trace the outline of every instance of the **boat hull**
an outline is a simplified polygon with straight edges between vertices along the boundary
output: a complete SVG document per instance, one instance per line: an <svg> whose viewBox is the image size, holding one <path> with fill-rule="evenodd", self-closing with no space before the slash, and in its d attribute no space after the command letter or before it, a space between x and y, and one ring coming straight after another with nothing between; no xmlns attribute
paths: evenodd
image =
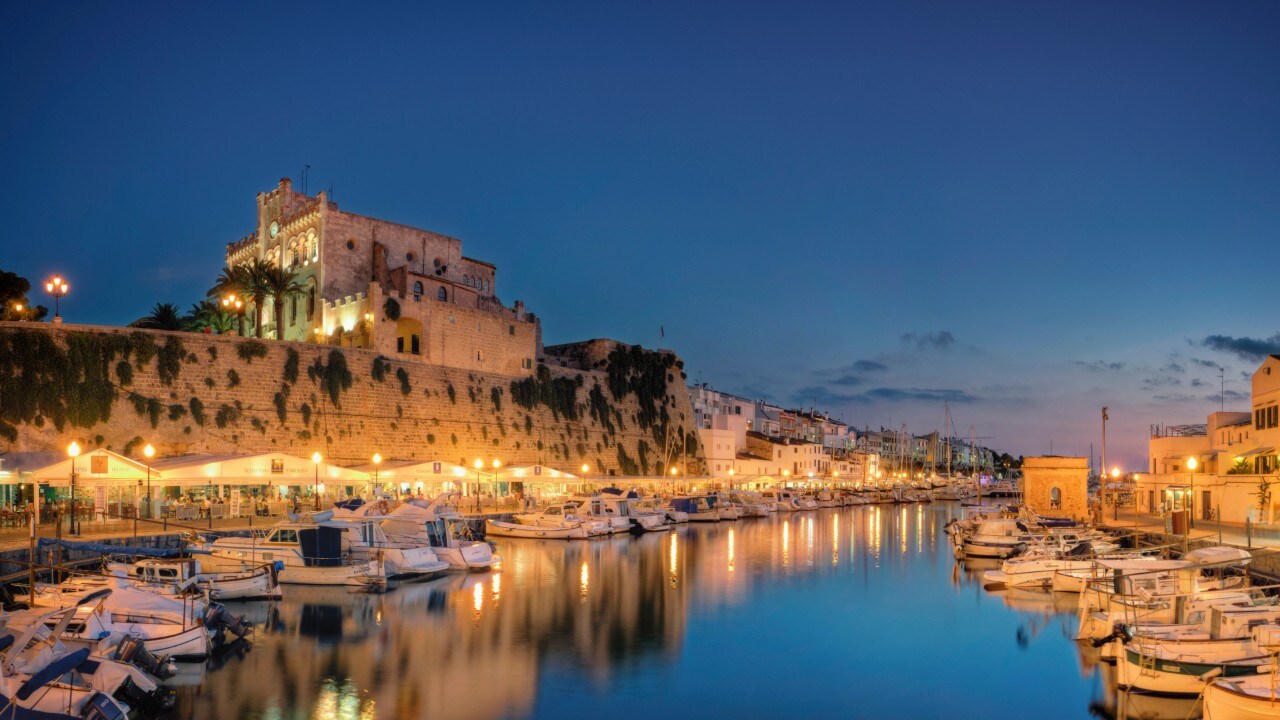
<svg viewBox="0 0 1280 720"><path fill-rule="evenodd" d="M1267 674L1239 680L1221 680L1211 683L1205 690L1203 704L1203 716L1205 720L1274 720L1280 717L1280 695L1273 697L1270 691L1271 679ZM1246 687L1255 692L1245 692Z"/></svg>
<svg viewBox="0 0 1280 720"><path fill-rule="evenodd" d="M486 536L533 539L587 539L591 536L584 525L578 525L566 527L547 527L536 525L528 525L489 520L486 524Z"/></svg>

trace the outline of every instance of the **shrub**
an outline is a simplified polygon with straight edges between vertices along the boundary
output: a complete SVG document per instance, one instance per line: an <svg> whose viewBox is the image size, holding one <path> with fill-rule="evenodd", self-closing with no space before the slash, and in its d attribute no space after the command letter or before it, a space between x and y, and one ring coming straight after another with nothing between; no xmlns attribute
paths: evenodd
<svg viewBox="0 0 1280 720"><path fill-rule="evenodd" d="M133 377L133 367L126 359L118 362L115 369L121 385L126 386L132 383Z"/></svg>
<svg viewBox="0 0 1280 720"><path fill-rule="evenodd" d="M407 371L402 367L396 369L396 376L399 381L401 394L407 396L411 391L411 385Z"/></svg>
<svg viewBox="0 0 1280 720"><path fill-rule="evenodd" d="M228 387L231 388L239 386L241 382L239 375L234 369L228 369L227 373L228 383Z"/></svg>
<svg viewBox="0 0 1280 720"><path fill-rule="evenodd" d="M398 320L401 316L401 309L398 301L393 298L388 297L384 303L384 313L387 318L393 322Z"/></svg>

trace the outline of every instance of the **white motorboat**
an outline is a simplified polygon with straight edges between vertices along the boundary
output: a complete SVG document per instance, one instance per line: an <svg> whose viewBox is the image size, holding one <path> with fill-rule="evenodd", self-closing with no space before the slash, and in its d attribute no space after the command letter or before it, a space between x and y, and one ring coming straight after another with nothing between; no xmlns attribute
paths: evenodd
<svg viewBox="0 0 1280 720"><path fill-rule="evenodd" d="M761 491L761 497L763 501L772 504L776 512L793 512L799 509L796 493L790 489L782 488L771 488Z"/></svg>
<svg viewBox="0 0 1280 720"><path fill-rule="evenodd" d="M344 529L351 546L353 554L358 560L381 560L389 577L421 577L435 575L449 569L449 564L440 560L430 545L410 535L392 537L388 535L383 526L385 516L381 512L382 505L373 506L362 503L354 507L339 504L329 511L310 514L313 521Z"/></svg>
<svg viewBox="0 0 1280 720"><path fill-rule="evenodd" d="M609 534L627 533L631 531L632 525L631 519L616 512L610 513L601 495L572 497L572 502L576 504L576 511L584 520L607 523Z"/></svg>
<svg viewBox="0 0 1280 720"><path fill-rule="evenodd" d="M657 511L642 508L639 504L639 495L634 490L624 493L618 488L603 488L600 496L603 502L606 514L612 517L627 518L631 523L631 531L635 533L650 532L662 532L671 530L671 523L665 514Z"/></svg>
<svg viewBox="0 0 1280 720"><path fill-rule="evenodd" d="M199 660L208 657L220 632L211 609L216 607L221 614L221 606L207 605L200 598L166 596L133 586L121 570L118 575L111 577L78 577L60 585L37 585L36 605L48 608L67 608L94 603L101 611L110 615L109 624L112 631L141 638L145 648L154 655L182 660ZM8 621L13 627L22 622L23 616L16 615ZM236 624L236 633L247 634L248 628Z"/></svg>
<svg viewBox="0 0 1280 720"><path fill-rule="evenodd" d="M371 590L385 589L387 579L386 569L378 557L364 559L356 558L345 527L313 522L283 521L267 529L255 531L248 536L224 536L205 544L201 549L216 557L243 561L255 564L280 562L278 576L279 582L285 584L353 586Z"/></svg>
<svg viewBox="0 0 1280 720"><path fill-rule="evenodd" d="M739 520L742 516L741 509L730 501L727 495L720 493L713 493L705 496L708 504L717 514L718 519L722 521L729 520Z"/></svg>
<svg viewBox="0 0 1280 720"><path fill-rule="evenodd" d="M977 558L1006 558L1020 553L1030 538L1026 528L1016 520L1003 518L982 520L972 534L962 539L963 556Z"/></svg>
<svg viewBox="0 0 1280 720"><path fill-rule="evenodd" d="M51 634L43 621L34 624L45 634L39 636L34 632L17 640L11 634L0 638L0 649L4 653L0 661L0 716L17 720L125 720L134 707L147 704L159 690L156 679L135 666L95 653L87 647L73 647L62 643L59 634ZM58 624L69 624L64 610L41 616Z"/></svg>
<svg viewBox="0 0 1280 720"><path fill-rule="evenodd" d="M687 495L670 498L668 506L677 511L685 513L691 522L717 522L721 519L718 511L711 507L706 497L701 495Z"/></svg>
<svg viewBox="0 0 1280 720"><path fill-rule="evenodd" d="M556 527L552 526L528 524L491 520L486 520L486 536L537 539L588 539L593 536L588 533L587 527L581 523Z"/></svg>
<svg viewBox="0 0 1280 720"><path fill-rule="evenodd" d="M456 493L444 493L429 502L413 500L398 506L390 512L383 524L389 535L409 535L430 545L439 559L446 562L453 569L473 571L487 571L500 565L501 557L493 553L492 547L488 542L468 537L473 532L451 502Z"/></svg>

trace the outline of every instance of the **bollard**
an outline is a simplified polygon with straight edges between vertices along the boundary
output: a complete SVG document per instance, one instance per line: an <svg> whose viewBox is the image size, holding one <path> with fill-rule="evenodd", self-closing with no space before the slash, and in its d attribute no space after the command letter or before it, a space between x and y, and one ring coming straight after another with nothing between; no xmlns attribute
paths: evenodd
<svg viewBox="0 0 1280 720"><path fill-rule="evenodd" d="M1252 523L1250 517L1246 516L1246 522L1247 548L1251 550L1252 544Z"/></svg>

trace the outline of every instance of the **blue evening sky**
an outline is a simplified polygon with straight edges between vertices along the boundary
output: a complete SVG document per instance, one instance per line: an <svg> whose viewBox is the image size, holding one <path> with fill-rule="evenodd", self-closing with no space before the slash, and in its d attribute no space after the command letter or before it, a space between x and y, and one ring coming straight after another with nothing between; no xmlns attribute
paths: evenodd
<svg viewBox="0 0 1280 720"><path fill-rule="evenodd" d="M40 281L57 270L72 281L64 311L69 321L124 324L162 300L188 305L204 295L230 242L254 229L254 195L311 164L311 191L334 186L339 207L460 237L468 254L499 266L498 294L541 313L547 343L603 336L679 350L694 380L789 405L814 404L857 425L936 429L948 398L961 433L976 431L1012 453L1086 453L1099 438L1098 409L1111 406L1110 444L1127 468L1143 462L1148 424L1194 422L1218 406L1218 365L1225 368L1228 409L1247 407L1248 379L1262 351L1280 352L1276 268L1280 255L1280 3L1017 2L410 3L377 7L356 3L7 3L0 10L0 214L0 267Z"/></svg>

